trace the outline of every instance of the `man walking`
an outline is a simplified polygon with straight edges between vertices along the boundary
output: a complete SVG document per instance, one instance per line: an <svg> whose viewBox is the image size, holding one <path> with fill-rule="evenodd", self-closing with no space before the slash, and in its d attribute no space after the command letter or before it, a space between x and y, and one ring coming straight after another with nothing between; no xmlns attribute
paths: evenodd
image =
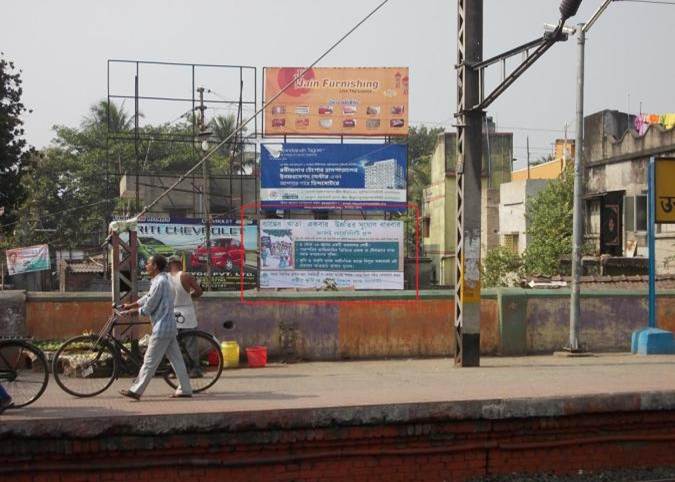
<svg viewBox="0 0 675 482"><path fill-rule="evenodd" d="M168 261L169 267L169 276L174 288L175 295L174 310L176 314L176 322L179 333L183 331L197 329L198 323L193 300L198 298L203 294L203 290L194 277L182 270L183 265L182 260L179 256L174 255L170 257ZM199 350L196 337L188 337L185 341L185 347L189 358L188 363L188 373L191 378L198 378L203 376L200 358Z"/></svg>
<svg viewBox="0 0 675 482"><path fill-rule="evenodd" d="M176 338L177 332L174 310L174 289L168 275L164 271L166 267L166 259L160 255L153 255L147 260L146 269L152 280L149 292L136 302L123 305L126 313L139 313L150 317L152 324L152 332L143 363L135 382L128 390L121 390L121 394L127 397L139 400L162 360L165 354L173 368L179 382L179 387L172 397L192 397L192 391L183 358Z"/></svg>

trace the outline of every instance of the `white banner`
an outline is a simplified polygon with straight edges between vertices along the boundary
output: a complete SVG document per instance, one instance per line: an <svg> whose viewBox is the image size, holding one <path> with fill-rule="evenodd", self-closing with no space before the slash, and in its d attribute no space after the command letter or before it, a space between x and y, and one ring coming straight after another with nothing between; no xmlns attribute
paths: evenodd
<svg viewBox="0 0 675 482"><path fill-rule="evenodd" d="M399 221L325 220L261 220L260 229L261 265L260 288L323 288L336 287L341 288L390 290L403 289L403 223Z"/></svg>

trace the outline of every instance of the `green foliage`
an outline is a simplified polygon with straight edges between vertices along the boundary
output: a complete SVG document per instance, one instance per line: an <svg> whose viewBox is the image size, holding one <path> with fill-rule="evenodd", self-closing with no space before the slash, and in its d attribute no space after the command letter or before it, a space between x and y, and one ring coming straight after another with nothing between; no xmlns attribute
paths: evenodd
<svg viewBox="0 0 675 482"><path fill-rule="evenodd" d="M118 185L123 175L134 175L138 169L139 175L182 174L194 165L204 153L196 142L191 141L194 137L193 117L185 118L176 123L142 127L138 150L133 140L134 118L121 107L102 101L92 106L79 127L54 126L55 137L49 147L22 160L24 166L21 181L28 195L17 207L21 220L16 227L16 243L22 245L47 242L63 248L100 245L106 235L106 223L115 211L125 203L119 199ZM220 116L212 119L213 143L225 139L234 129L236 122L233 116ZM225 173L230 165L231 147L226 144L209 158L210 173ZM141 206L126 206L125 211L135 211Z"/></svg>
<svg viewBox="0 0 675 482"><path fill-rule="evenodd" d="M431 160L438 135L443 132L444 128L428 128L424 126L409 128L409 135L407 139L408 147L408 202L416 203L421 217L423 190L431 184ZM416 220L414 211L410 210L405 214L398 217L405 222L405 237L409 256L413 255L416 241Z"/></svg>
<svg viewBox="0 0 675 482"><path fill-rule="evenodd" d="M23 93L21 75L21 71L16 69L15 64L5 58L4 54L0 51L0 208L4 208L4 214L0 214L0 226L0 243L4 244L3 237L11 235L13 224L17 218L17 208L26 193L25 189L20 180L25 163L31 152L24 138L23 122L21 116L29 112L21 101Z"/></svg>
<svg viewBox="0 0 675 482"><path fill-rule="evenodd" d="M522 273L523 265L523 260L520 255L505 247L499 246L489 251L484 259L482 266L481 281L482 287L488 288L497 287L507 287L516 285Z"/></svg>
<svg viewBox="0 0 675 482"><path fill-rule="evenodd" d="M421 210L423 195L423 190L428 187L431 181L431 158L433 154L438 135L444 132L444 128L432 128L430 129L425 126L418 127L410 127L408 139L408 163L409 167L408 180L408 184L409 202L415 202Z"/></svg>
<svg viewBox="0 0 675 482"><path fill-rule="evenodd" d="M571 255L572 245L573 184L574 180L573 172L568 168L559 179L552 180L540 193L527 201L528 243L524 258L525 270L527 274L549 276L558 274L560 259Z"/></svg>

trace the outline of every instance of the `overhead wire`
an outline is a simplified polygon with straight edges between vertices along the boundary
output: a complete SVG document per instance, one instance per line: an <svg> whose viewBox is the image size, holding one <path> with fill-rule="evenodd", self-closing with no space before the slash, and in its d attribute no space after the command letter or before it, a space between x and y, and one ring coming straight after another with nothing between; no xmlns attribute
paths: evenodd
<svg viewBox="0 0 675 482"><path fill-rule="evenodd" d="M114 200L119 199L116 197L101 200L91 203L62 210L58 211L42 216L40 218L46 219L68 212L74 211L90 207L108 202ZM0 229L12 226L20 223L22 221L13 221L15 222L0 225Z"/></svg>

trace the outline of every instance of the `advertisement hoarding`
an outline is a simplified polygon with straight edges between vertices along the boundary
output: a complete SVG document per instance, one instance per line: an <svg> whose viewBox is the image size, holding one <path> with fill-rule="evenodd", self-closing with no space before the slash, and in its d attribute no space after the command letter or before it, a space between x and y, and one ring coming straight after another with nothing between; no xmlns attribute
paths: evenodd
<svg viewBox="0 0 675 482"><path fill-rule="evenodd" d="M400 290L404 287L403 266L403 225L402 221L326 220L261 220L260 229L260 288L335 288L363 290L373 289L384 290Z"/></svg>
<svg viewBox="0 0 675 482"><path fill-rule="evenodd" d="M16 248L6 250L6 255L8 274L13 275L24 273L46 270L50 269L50 263L49 248L47 244L42 244L28 247Z"/></svg>
<svg viewBox="0 0 675 482"><path fill-rule="evenodd" d="M656 202L655 219L655 223L666 224L675 224L675 158L657 158L655 161L655 198Z"/></svg>
<svg viewBox="0 0 675 482"><path fill-rule="evenodd" d="M266 144L261 146L261 188L260 192L262 208L337 209L372 209L403 210L406 206L407 145L401 144L288 144Z"/></svg>
<svg viewBox="0 0 675 482"><path fill-rule="evenodd" d="M304 68L290 67L269 67L265 69L264 90L265 105L264 135L303 135L404 136L408 131L408 95L409 75L407 67L385 68L311 68L271 103L271 99L303 72Z"/></svg>
<svg viewBox="0 0 675 482"><path fill-rule="evenodd" d="M137 227L139 266L142 270L147 259L155 253L168 257L176 254L182 258L185 270L195 276L202 285L206 287L207 256L210 255L212 276L211 281L212 290L239 290L242 264L244 268L244 287L249 288L255 287L257 275L257 226L254 221L248 220L244 226L244 246L241 245L241 221L230 219L215 219L211 222L210 235L210 249L207 249L205 239L206 227L202 219L169 217L146 217L139 222Z"/></svg>

